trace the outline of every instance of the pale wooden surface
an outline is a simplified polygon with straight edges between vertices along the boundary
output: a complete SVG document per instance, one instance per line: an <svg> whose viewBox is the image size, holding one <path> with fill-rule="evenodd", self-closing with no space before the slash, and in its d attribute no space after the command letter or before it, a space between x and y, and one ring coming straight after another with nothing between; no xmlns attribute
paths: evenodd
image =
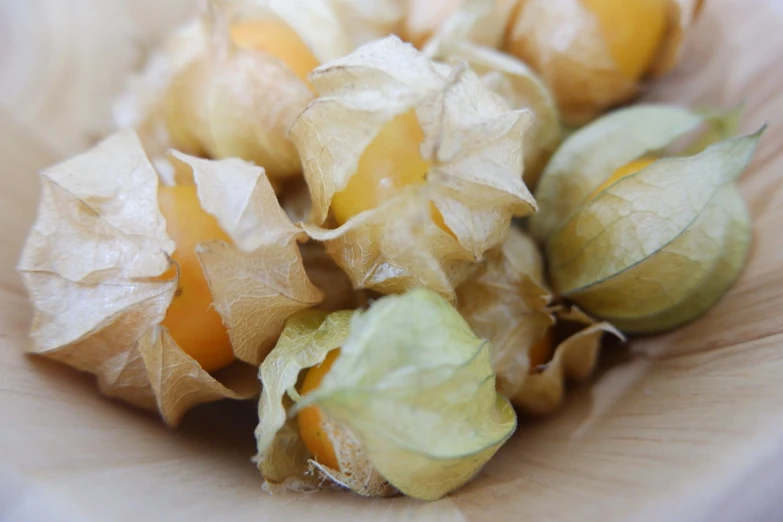
<svg viewBox="0 0 783 522"><path fill-rule="evenodd" d="M167 431L155 419L99 397L90 379L43 361L24 358L30 311L13 267L37 203L36 170L82 147L105 128L108 98L121 84L125 70L141 57L138 44L151 41L187 11L190 0L1 0L0 5L0 241L0 512L11 520L238 520L385 520L722 521L783 520L783 318L783 241L783 22L782 0L710 0L693 34L682 66L648 95L656 99L730 106L746 101L745 131L771 122L754 164L741 183L754 217L756 239L751 262L739 283L707 317L671 335L634 342L632 358L615 351L615 364L598 376L593 387L573 393L561 414L542 422L524 421L514 439L470 486L450 498L428 505L406 499L362 500L343 493L271 497L261 492L259 476L248 460L253 451L253 406L207 407L192 414L180 432ZM116 23L98 23L103 16L112 16Z"/></svg>

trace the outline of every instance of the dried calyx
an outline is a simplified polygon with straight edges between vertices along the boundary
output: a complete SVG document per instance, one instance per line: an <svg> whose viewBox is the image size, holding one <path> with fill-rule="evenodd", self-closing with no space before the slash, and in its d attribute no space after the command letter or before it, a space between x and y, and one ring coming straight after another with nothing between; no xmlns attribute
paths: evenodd
<svg viewBox="0 0 783 522"><path fill-rule="evenodd" d="M167 424L176 425L188 409L197 404L226 398L248 398L258 393L257 381L248 378L275 342L288 315L319 303L323 295L307 278L296 241L303 235L285 216L262 169L238 160L208 161L177 154L178 161L189 168L195 186L158 187L158 177L134 133L126 131L108 138L94 149L42 172L43 194L37 218L18 265L34 306L33 352L96 375L102 392L142 407L159 411Z"/></svg>
<svg viewBox="0 0 783 522"><path fill-rule="evenodd" d="M500 97L485 87L477 76L462 63L451 65L435 62L393 36L367 45L347 56L319 67L309 78L320 96L299 116L290 133L300 153L313 204L310 224L305 227L310 236L324 242L328 251L351 278L355 287L392 293L423 285L453 299L454 287L466 277L473 263L504 239L512 216L526 215L535 209L534 201L519 175L523 161L522 143L531 118L528 111L511 111Z"/></svg>

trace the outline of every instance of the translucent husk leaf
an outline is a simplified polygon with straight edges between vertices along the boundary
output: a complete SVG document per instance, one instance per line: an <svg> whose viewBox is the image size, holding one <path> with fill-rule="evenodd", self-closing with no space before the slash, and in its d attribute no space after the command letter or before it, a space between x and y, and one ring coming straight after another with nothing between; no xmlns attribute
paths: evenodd
<svg viewBox="0 0 783 522"><path fill-rule="evenodd" d="M324 61L346 54L353 46L330 0L226 0L212 2L210 11L175 35L149 62L144 72L135 78L114 109L117 125L137 128L154 162L168 180L173 166L167 162L164 153L171 146L193 155L217 158L240 157L265 167L270 178L280 179L298 175L301 170L298 154L288 138L288 130L299 113L314 97L307 84L279 59L260 50L241 48L235 45L228 31L232 23L270 20L291 27L318 60Z"/></svg>
<svg viewBox="0 0 783 522"><path fill-rule="evenodd" d="M323 293L314 286L307 275L297 241L305 238L303 232L292 224L279 205L272 187L263 170L259 167L235 158L218 161L205 160L174 152L173 156L191 167L202 208L216 217L222 229L231 237L233 245L213 241L199 244L198 255L209 283L214 305L228 329L235 356L257 367L274 345L286 319L297 311L317 305L323 298Z"/></svg>
<svg viewBox="0 0 783 522"><path fill-rule="evenodd" d="M311 76L311 81L321 96L304 111L292 128L291 135L302 157L313 205L311 218L314 224L306 229L312 237L328 242L327 248L356 285L385 292L411 288L397 284L402 279L436 288L445 295L453 294L453 285L446 283L443 274L453 258L480 258L485 251L502 242L512 216L530 214L535 208L535 202L522 181L522 142L530 121L529 111L509 111L504 101L482 85L478 77L463 64L451 66L434 62L394 36L367 45L348 56L320 67ZM421 147L422 157L432 165L424 183L413 187L407 193L420 192L434 204L452 235L441 231L442 238L428 248L426 243L407 239L404 243L426 248L428 252L409 252L416 257L428 257L425 266L440 265L440 270L417 272L422 263L381 245L378 227L387 223L382 215L401 203L393 202L355 216L336 230L320 230L313 225L323 225L327 220L332 197L347 186L365 149L385 125L395 117L414 110L425 137ZM425 204L415 204L417 210L394 217L398 234L411 229L430 229L432 222L426 217L429 210ZM407 223L409 215L417 221Z"/></svg>
<svg viewBox="0 0 783 522"><path fill-rule="evenodd" d="M506 397L512 398L522 389L530 371L530 349L542 339L555 320L549 306L551 295L543 285L543 261L535 243L519 229L513 227L503 245L488 253L480 268L464 283L457 289L458 310L478 337L489 340L491 346L492 364L497 376L497 390Z"/></svg>
<svg viewBox="0 0 783 522"><path fill-rule="evenodd" d="M580 382L589 378L594 371L600 351L602 337L607 332L624 339L621 333L608 323L598 323L575 307L568 311L562 311L557 314L558 321L579 323L586 327L565 340L556 347L552 358L541 371L530 375L524 381L519 391L510 398L513 404L530 414L541 415L550 413L559 407L564 398L566 381Z"/></svg>
<svg viewBox="0 0 783 522"><path fill-rule="evenodd" d="M557 292L570 298L592 314L610 319L626 331L645 326L643 322L633 324L637 319L650 319L654 328L675 326L704 311L706 303L712 304L736 277L741 264L737 265L737 259L744 259L749 235L744 209L732 185L751 160L762 130L753 135L719 142L697 156L660 160L634 174L615 182L578 209L549 239L547 251L552 284ZM702 304L700 308L688 309L679 317L670 317L671 310L682 311L681 304L694 298ZM727 263L727 257L736 259L728 262L735 270L718 269L718 263ZM727 276L729 281L713 279L720 274Z"/></svg>
<svg viewBox="0 0 783 522"><path fill-rule="evenodd" d="M305 397L298 407L315 404L342 426L355 433L369 462L392 485L406 495L425 500L436 500L469 481L515 430L516 418L510 404L496 392L489 346L474 335L456 310L434 292L419 288L400 296L388 296L374 303L367 312L357 312L351 321L350 334L343 344L341 353L319 387Z"/></svg>
<svg viewBox="0 0 783 522"><path fill-rule="evenodd" d="M197 404L225 398L249 398L257 392L257 384L242 375L243 368L228 370L233 375L222 383L199 367L198 363L182 351L160 326L177 286L177 279L160 278L169 267L174 245L167 235L157 200L158 178L135 133L126 131L114 135L87 152L42 172L43 191L37 219L28 237L18 267L29 293L34 310L31 351L95 375L103 393L144 408L158 410L167 424L176 426L187 409Z"/></svg>
<svg viewBox="0 0 783 522"><path fill-rule="evenodd" d="M452 18L427 45L424 53L437 59L445 60L456 59L465 61L480 77L485 86L502 97L511 109L529 109L534 117L533 124L524 137L524 180L528 187L534 187L544 167L560 141L561 133L559 118L554 100L546 86L534 71L521 61L510 55L468 41L467 37L481 15L480 11L464 11L461 16Z"/></svg>
<svg viewBox="0 0 783 522"><path fill-rule="evenodd" d="M429 201L424 193L412 188L373 211L362 213L335 230L327 230L309 225L303 225L304 230L313 238L324 243L326 250L340 268L350 279L354 289L370 289L383 293L401 293L411 288L422 286L429 288L453 301L455 287L465 280L472 269L474 258L453 237L431 222Z"/></svg>
<svg viewBox="0 0 783 522"><path fill-rule="evenodd" d="M744 267L749 251L752 236L750 218L743 201L735 186L730 185L721 189L720 199L725 205L724 210L728 222L725 229L722 248L722 255L716 258L709 272L702 277L689 295L679 303L664 311L647 317L625 318L617 319L617 326L622 329L635 332L653 332L666 330L695 319L713 306L732 285Z"/></svg>
<svg viewBox="0 0 783 522"><path fill-rule="evenodd" d="M539 211L530 218L530 230L537 241L544 243L571 215L589 195L618 169L636 159L664 149L699 126L705 120L702 116L689 110L663 105L637 105L607 115L572 134L555 153L545 170L536 191L536 198L540 207Z"/></svg>
<svg viewBox="0 0 783 522"><path fill-rule="evenodd" d="M295 417L290 419L288 411L292 403L288 396L295 389L300 372L321 363L331 350L341 347L348 337L352 312L338 312L328 315L323 311L309 310L298 313L290 318L275 347L260 367L259 375L262 385L262 391L259 403L259 424L255 433L259 452L254 459L266 482L265 488L272 492L288 490L308 490L322 488L323 482L312 473L308 473L310 454L300 437Z"/></svg>

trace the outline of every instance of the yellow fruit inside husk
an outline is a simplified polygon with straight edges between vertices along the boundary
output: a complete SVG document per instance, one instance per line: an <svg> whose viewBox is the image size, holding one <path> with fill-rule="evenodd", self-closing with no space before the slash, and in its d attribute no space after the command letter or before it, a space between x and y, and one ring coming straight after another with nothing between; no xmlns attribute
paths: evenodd
<svg viewBox="0 0 783 522"><path fill-rule="evenodd" d="M419 148L424 139L423 131L416 117L415 111L412 110L396 117L385 126L365 150L359 161L357 169L345 189L333 195L331 208L335 218L339 224L343 224L352 217L362 212L376 208L384 202L398 194L402 187L423 182L431 165L421 155Z"/></svg>
<svg viewBox="0 0 783 522"><path fill-rule="evenodd" d="M654 158L642 158L633 161L616 170L613 174L602 183L585 199L587 203L610 186L620 180L628 176L630 176L642 170L658 160Z"/></svg>
<svg viewBox="0 0 783 522"><path fill-rule="evenodd" d="M534 373L538 367L549 362L554 351L554 339L553 330L551 327L546 330L541 338L534 345L530 347L528 354L529 360L529 369L530 373Z"/></svg>
<svg viewBox="0 0 783 522"><path fill-rule="evenodd" d="M231 363L235 359L228 333L219 314L212 305L212 295L196 252L197 245L202 242L212 240L232 242L214 217L203 210L199 201L195 185L181 185L171 187L165 186L159 187L158 197L160 208L167 222L167 231L177 247L172 257L179 267L178 288L162 323L183 351L192 357L207 371L214 371Z"/></svg>
<svg viewBox="0 0 783 522"><path fill-rule="evenodd" d="M273 20L242 22L232 25L230 32L233 42L241 48L260 51L275 57L291 69L303 82L308 83L307 75L320 64L312 52L293 29L285 23Z"/></svg>
<svg viewBox="0 0 783 522"><path fill-rule="evenodd" d="M339 471L340 467L335 450L328 436L324 424L325 420L321 411L317 406L308 406L299 412L297 418L299 430L302 440L317 462L328 467ZM299 392L303 396L317 388L334 363L340 352L338 348L328 353L324 361L320 364L309 369L306 374Z"/></svg>
<svg viewBox="0 0 783 522"><path fill-rule="evenodd" d="M617 68L623 75L632 80L640 79L648 70L659 52L667 31L667 7L670 0L581 0L582 5L596 17L612 58Z"/></svg>
<svg viewBox="0 0 783 522"><path fill-rule="evenodd" d="M331 203L331 210L338 224L342 225L355 215L376 208L400 193L401 189L405 186L424 183L431 164L421 156L420 146L424 139L424 134L413 109L396 117L386 125L366 148L359 161L358 167L345 189L333 195ZM441 229L448 231L441 215L435 206L431 204L430 213L433 220Z"/></svg>

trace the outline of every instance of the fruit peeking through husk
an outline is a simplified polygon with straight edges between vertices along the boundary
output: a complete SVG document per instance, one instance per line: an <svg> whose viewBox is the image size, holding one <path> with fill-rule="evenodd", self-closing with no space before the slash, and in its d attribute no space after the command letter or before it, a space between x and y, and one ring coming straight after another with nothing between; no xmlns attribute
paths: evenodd
<svg viewBox="0 0 783 522"><path fill-rule="evenodd" d="M232 1L214 2L209 13L180 32L149 64L147 69L121 100L116 111L118 124L139 127L146 148L153 154L159 154L171 147L196 156L215 158L239 157L263 167L271 179L276 180L301 174L301 165L298 156L288 137L289 128L298 114L314 97L307 81L307 74L321 62L348 53L352 45L329 1L319 0L314 2L263 0Z"/></svg>
<svg viewBox="0 0 783 522"><path fill-rule="evenodd" d="M497 377L497 390L521 410L537 415L550 413L560 405L564 397L565 381L583 381L591 375L598 359L601 341L606 332L622 338L621 334L607 323L598 323L576 309L566 311L550 304L552 296L545 286L543 276L543 260L535 242L519 229L512 228L506 241L499 247L487 253L486 258L471 278L457 289L458 310L476 334L490 342L492 364ZM555 346L553 333L557 322L577 323L578 331Z"/></svg>
<svg viewBox="0 0 783 522"><path fill-rule="evenodd" d="M302 235L280 210L268 179L260 168L238 160L209 161L176 153L178 161L191 168L195 187L159 187L157 175L134 132L125 131L112 136L90 151L42 172L43 192L37 220L29 235L18 267L34 305L33 352L96 375L102 392L139 406L159 411L167 425L176 425L191 406L224 398L250 398L259 390L250 363L257 365L276 341L286 318L297 311L318 304L323 294L307 279L297 244Z"/></svg>
<svg viewBox="0 0 783 522"><path fill-rule="evenodd" d="M684 33L693 22L698 13L700 2L689 0L520 0L512 18L503 49L519 57L540 73L553 91L564 121L574 125L584 123L610 108L633 98L639 90L640 82L647 77L662 74L675 65L679 56Z"/></svg>
<svg viewBox="0 0 783 522"><path fill-rule="evenodd" d="M694 156L661 158L662 151L709 120L694 112L667 106L643 105L611 113L573 134L554 156L543 175L536 194L541 211L531 219L531 232L545 247L551 284L555 293L567 297L589 313L602 318L628 333L649 333L670 329L696 318L716 303L738 276L745 263L751 238L748 213L734 183L752 159L761 131L753 135L719 141Z"/></svg>
<svg viewBox="0 0 783 522"><path fill-rule="evenodd" d="M298 118L290 134L301 156L312 201L311 223L304 226L310 236L325 243L327 250L358 288L367 288L390 294L423 285L453 299L454 286L466 277L473 262L504 240L511 217L530 214L536 205L522 180L524 135L530 123L530 112L509 110L505 102L482 84L480 79L462 63L448 65L431 60L393 36L367 45L343 58L324 64L309 77L319 96Z"/></svg>
<svg viewBox="0 0 783 522"><path fill-rule="evenodd" d="M258 453L256 460L268 491L322 489L340 485L366 496L384 496L400 492L415 498L434 501L468 482L513 432L517 419L508 401L496 392L488 345L474 335L459 313L437 294L422 288L402 295L383 297L364 312L338 312L328 316L318 311L304 311L289 320L278 344L261 366L262 396L259 404ZM295 389L300 372L310 368L299 394Z"/></svg>

